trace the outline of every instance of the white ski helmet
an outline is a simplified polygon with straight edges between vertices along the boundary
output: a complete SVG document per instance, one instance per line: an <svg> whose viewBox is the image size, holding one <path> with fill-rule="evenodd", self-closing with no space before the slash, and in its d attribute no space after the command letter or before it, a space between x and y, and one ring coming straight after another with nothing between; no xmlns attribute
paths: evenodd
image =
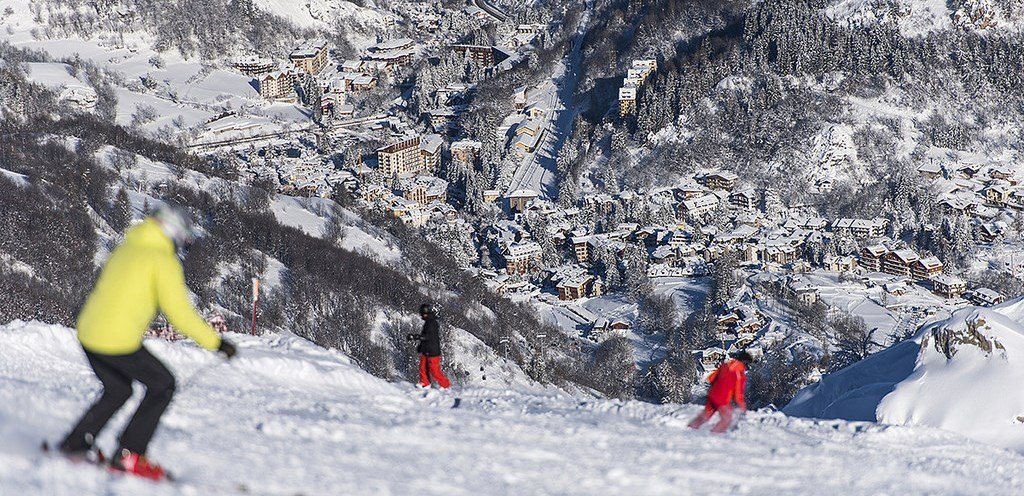
<svg viewBox="0 0 1024 496"><path fill-rule="evenodd" d="M164 204L156 209L152 216L158 223L163 231L173 242L177 249L187 248L197 237L197 232L190 214L183 208L179 206L171 204Z"/></svg>

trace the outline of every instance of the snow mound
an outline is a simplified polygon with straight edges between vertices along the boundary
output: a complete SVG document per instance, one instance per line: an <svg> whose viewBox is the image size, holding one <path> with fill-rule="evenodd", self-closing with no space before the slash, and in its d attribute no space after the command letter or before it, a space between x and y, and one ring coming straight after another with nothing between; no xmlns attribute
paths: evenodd
<svg viewBox="0 0 1024 496"><path fill-rule="evenodd" d="M802 390L783 411L795 416L877 421L888 424L936 427L960 433L981 441L1024 452L1024 395L1017 394L1016 388L1024 382L1024 297L991 308L969 307L956 311L949 319L924 326L913 339L898 344L865 360L824 378L821 382Z"/></svg>
<svg viewBox="0 0 1024 496"><path fill-rule="evenodd" d="M406 383L388 383L363 372L342 353L322 349L291 335L229 336L239 344L239 357L226 363L189 342L147 341L147 346L169 366L178 378L178 390L148 453L178 476L174 484L156 484L115 475L37 452L41 439L58 440L99 390L70 329L38 323L13 322L0 329L0 494L66 496L89 494L124 495L192 495L477 494L662 494L962 494L965 487L986 495L1015 495L1024 481L1024 457L941 430L850 422L797 419L775 412L750 412L738 430L722 437L686 429L687 421L701 409L698 405L662 405L573 397L555 390L528 390L515 385L444 392L418 390ZM98 445L109 451L129 412L121 412L98 438ZM456 393L462 400L459 408L451 408Z"/></svg>

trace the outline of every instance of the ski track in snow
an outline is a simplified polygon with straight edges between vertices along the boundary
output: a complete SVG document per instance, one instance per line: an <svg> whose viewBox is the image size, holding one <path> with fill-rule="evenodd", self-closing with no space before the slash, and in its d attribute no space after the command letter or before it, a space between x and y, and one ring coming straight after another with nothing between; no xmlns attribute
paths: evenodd
<svg viewBox="0 0 1024 496"><path fill-rule="evenodd" d="M178 393L149 451L181 480L175 484L157 484L116 475L37 453L41 440L58 441L99 390L69 329L42 324L17 322L0 327L0 480L0 495L107 495L233 494L242 483L249 494L313 495L342 494L674 494L1017 494L1024 479L1024 459L1020 454L970 441L951 433L927 428L890 427L871 423L796 419L774 412L752 412L736 431L722 437L688 430L685 425L700 407L575 398L548 390L470 388L457 393L463 400L459 409L450 409L454 394L413 389L409 384L391 384L366 374L342 354L319 348L291 335L232 336L240 348L238 359L228 364L189 343L146 342L148 347L171 367L178 378ZM99 438L101 448L112 449L114 434L127 420L123 411Z"/></svg>

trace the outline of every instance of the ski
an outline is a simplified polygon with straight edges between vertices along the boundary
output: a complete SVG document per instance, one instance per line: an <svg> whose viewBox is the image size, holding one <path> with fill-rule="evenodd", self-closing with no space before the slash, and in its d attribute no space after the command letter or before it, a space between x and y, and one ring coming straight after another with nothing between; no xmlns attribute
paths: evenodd
<svg viewBox="0 0 1024 496"><path fill-rule="evenodd" d="M101 467L106 466L108 462L103 452L97 449L86 453L80 456L70 456L63 453L51 446L49 441L43 440L40 447L40 451L45 455L50 456L58 456L74 464L86 464Z"/></svg>

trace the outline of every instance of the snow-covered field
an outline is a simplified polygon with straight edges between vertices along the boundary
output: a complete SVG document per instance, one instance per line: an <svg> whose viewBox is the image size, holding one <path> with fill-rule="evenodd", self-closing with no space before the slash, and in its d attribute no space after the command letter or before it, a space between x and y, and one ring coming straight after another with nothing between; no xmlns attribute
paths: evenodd
<svg viewBox="0 0 1024 496"><path fill-rule="evenodd" d="M0 494L84 495L232 494L244 483L250 494L857 494L1017 494L1024 479L1024 459L1020 454L970 441L952 433L928 428L891 427L861 422L803 420L769 412L752 412L735 432L722 436L686 430L685 423L699 408L576 398L546 389L519 386L514 389L468 388L457 393L465 401L453 410L451 395L413 390L408 384L390 384L365 374L340 353L322 350L294 336L233 337L240 345L239 357L228 364L188 343L148 342L148 346L171 366L179 378L178 393L151 448L151 455L176 473L182 482L160 485L114 475L36 453L41 439L57 440L98 390L68 328L15 322L0 329ZM113 433L104 431L98 442L109 450L114 442ZM122 413L113 423L116 430L127 420Z"/></svg>

